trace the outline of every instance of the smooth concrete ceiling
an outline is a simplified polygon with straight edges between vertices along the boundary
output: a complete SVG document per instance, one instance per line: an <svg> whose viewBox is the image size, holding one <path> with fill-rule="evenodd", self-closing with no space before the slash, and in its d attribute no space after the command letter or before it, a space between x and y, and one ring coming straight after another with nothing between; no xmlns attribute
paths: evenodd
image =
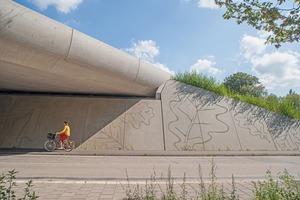
<svg viewBox="0 0 300 200"><path fill-rule="evenodd" d="M20 5L12 1L0 0L0 91L14 91L35 92L58 93L102 94L113 95L154 96L156 89L167 80L170 78L170 74L156 67L80 32Z"/></svg>

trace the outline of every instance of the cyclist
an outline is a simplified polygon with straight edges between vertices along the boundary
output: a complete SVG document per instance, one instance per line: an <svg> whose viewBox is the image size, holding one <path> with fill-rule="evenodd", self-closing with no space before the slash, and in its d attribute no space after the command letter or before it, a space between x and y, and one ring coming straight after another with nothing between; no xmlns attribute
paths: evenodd
<svg viewBox="0 0 300 200"><path fill-rule="evenodd" d="M60 141L59 139L60 143L60 148L57 149L63 149L63 142L69 137L70 137L71 132L70 129L70 128L67 121L64 121L64 127L62 131L58 132L55 133L59 135L60 135Z"/></svg>

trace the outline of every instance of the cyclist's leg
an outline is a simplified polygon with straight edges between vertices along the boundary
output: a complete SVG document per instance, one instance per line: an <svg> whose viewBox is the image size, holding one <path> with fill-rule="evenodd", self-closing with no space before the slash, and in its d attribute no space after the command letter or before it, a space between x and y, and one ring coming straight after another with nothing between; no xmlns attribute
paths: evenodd
<svg viewBox="0 0 300 200"><path fill-rule="evenodd" d="M63 147L64 146L65 151L71 151L72 150L72 146L69 140L68 141L68 137L65 141L64 139Z"/></svg>
<svg viewBox="0 0 300 200"><path fill-rule="evenodd" d="M64 143L68 136L65 134L61 134L60 137L59 141L60 143L60 148L58 149L64 149Z"/></svg>

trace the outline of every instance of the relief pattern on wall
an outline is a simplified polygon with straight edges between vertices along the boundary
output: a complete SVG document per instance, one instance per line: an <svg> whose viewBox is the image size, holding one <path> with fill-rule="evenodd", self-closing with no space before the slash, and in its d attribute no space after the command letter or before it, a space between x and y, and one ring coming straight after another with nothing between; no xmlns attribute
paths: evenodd
<svg viewBox="0 0 300 200"><path fill-rule="evenodd" d="M9 148L13 147L24 148L43 148L47 132L52 132L61 129L63 120L69 118L72 130L72 137L78 148L85 149L116 150L163 150L165 144L166 150L196 150L200 151L205 150L279 150L300 151L300 122L265 110L248 104L229 99L201 89L168 80L161 94L162 102L154 100L131 99L79 98L39 96L0 96L0 148Z"/></svg>
<svg viewBox="0 0 300 200"><path fill-rule="evenodd" d="M71 139L75 141L76 145L86 149L101 149L112 150L127 149L125 145L125 130L126 126L131 126L138 131L141 127L150 126L151 121L154 117L154 109L145 102L140 102L140 99L122 99L92 98L37 96L19 96L7 95L5 96L0 96L1 100L0 105L0 148L43 148L47 133L61 130L63 120L68 120L71 127Z"/></svg>
<svg viewBox="0 0 300 200"><path fill-rule="evenodd" d="M104 101L100 99L99 101L90 102L86 118L85 127L81 134L81 139L78 148L85 149L121 149L123 145L123 132L122 127L118 124L120 117L125 112L126 108L126 100L121 100L114 102L112 100L108 101ZM109 131L104 131L101 135L99 134L100 130L105 130L110 129ZM107 128L108 124L112 126Z"/></svg>
<svg viewBox="0 0 300 200"><path fill-rule="evenodd" d="M141 126L149 126L145 128L150 128L151 124L151 120L155 117L153 108L145 102L141 101L134 105L129 109L104 127L95 133L94 133L92 137L85 141L79 148L82 149L91 149L114 150L131 150L130 147L126 146L125 142L126 136L126 132L127 126L131 126L136 132L140 132Z"/></svg>
<svg viewBox="0 0 300 200"><path fill-rule="evenodd" d="M237 102L222 96L198 88L173 81L168 81L162 93L163 108L164 116L169 115L164 120L165 131L168 142L169 149L186 150L208 150L207 146L212 146L217 144L211 144L212 141L217 141L221 134L227 134L228 137L236 137L236 140L240 142L240 149L231 149L237 147L227 146L222 146L221 142L213 149L243 150L245 143L248 143L246 150L299 150L300 136L299 121L288 118L245 103ZM263 146L255 146L256 143ZM251 140L244 140L245 137Z"/></svg>
<svg viewBox="0 0 300 200"><path fill-rule="evenodd" d="M39 126L38 119L41 114L41 111L37 111L36 101L33 101L32 105L24 106L27 102L24 102L22 98L18 99L19 98L11 96L7 97L3 96L1 98L1 119L3 119L0 131L0 147L22 147L28 143L36 145L41 138L39 133L35 133L35 129ZM23 134L29 131L30 129L30 134Z"/></svg>
<svg viewBox="0 0 300 200"><path fill-rule="evenodd" d="M203 144L207 143L211 141L214 134L226 134L229 130L229 126L219 117L227 113L227 108L223 106L215 104L214 106L203 103L204 99L199 98L195 98L189 95L182 95L179 93L177 93L175 98L169 102L168 106L172 115L174 116L174 119L170 121L167 126L170 131L176 138L174 145L177 150L203 150L204 148Z"/></svg>
<svg viewBox="0 0 300 200"><path fill-rule="evenodd" d="M293 150L300 150L300 122L297 120L291 119L285 116L277 114L255 106L245 103L238 102L233 100L229 106L231 111L234 112L234 116L235 124L239 127L245 131L245 133L265 141L275 146L277 150L282 150L286 151Z"/></svg>

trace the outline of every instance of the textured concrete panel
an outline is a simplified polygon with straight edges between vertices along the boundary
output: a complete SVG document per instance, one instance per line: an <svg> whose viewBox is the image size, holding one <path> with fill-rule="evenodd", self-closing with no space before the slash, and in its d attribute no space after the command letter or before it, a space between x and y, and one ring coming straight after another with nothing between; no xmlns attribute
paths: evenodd
<svg viewBox="0 0 300 200"><path fill-rule="evenodd" d="M14 95L0 94L0 148L43 148L47 133L60 130L63 126L62 121L67 120L70 124L72 132L71 137L75 142L78 149L129 151L148 150L203 151L228 151L235 150L248 151L264 150L275 151L300 151L300 122L255 106L217 95L214 93L174 81L169 81L158 90L161 100L134 98L121 98L69 96L21 95Z"/></svg>
<svg viewBox="0 0 300 200"><path fill-rule="evenodd" d="M160 105L160 101L150 100L141 100L137 102L135 99L127 99L126 104L126 111L121 115L117 117L112 121L102 128L97 128L99 131L95 133L81 145L77 148L82 149L114 150L163 150L162 125L161 120Z"/></svg>
<svg viewBox="0 0 300 200"><path fill-rule="evenodd" d="M54 132L62 129L64 119L69 122L71 129L71 139L74 140L78 149L120 150L163 150L162 125L160 101L156 100L142 100L138 98L113 98L81 97L52 96L18 95L0 95L0 148L43 148L47 132Z"/></svg>
<svg viewBox="0 0 300 200"><path fill-rule="evenodd" d="M164 131L166 135L166 146L167 150L237 150L241 149L232 121L230 121L230 114L228 111L227 105L222 102L220 97L209 92L200 89L175 82L169 81L165 86L162 93L162 99L164 122Z"/></svg>
<svg viewBox="0 0 300 200"><path fill-rule="evenodd" d="M243 150L277 150L274 140L274 137L268 128L267 124L270 119L267 115L273 115L275 114L263 109L246 103L242 103L237 101L230 100L228 103L230 112L233 120L235 124L235 128L238 134L239 139L241 143L242 149Z"/></svg>
<svg viewBox="0 0 300 200"><path fill-rule="evenodd" d="M1 96L0 108L6 112L1 112L2 124L3 124L0 134L0 147L5 147L9 148L13 147L28 148L42 148L48 132L54 132L60 130L63 126L62 122L66 120L70 122L72 133L72 139L76 141L77 146L85 141L94 133L95 133L107 123L111 122L117 115L121 115L126 109L122 105L125 100L118 100L76 97L57 97L45 96L5 95ZM7 111L5 111L9 105L12 107ZM122 107L121 111L117 108Z"/></svg>
<svg viewBox="0 0 300 200"><path fill-rule="evenodd" d="M126 99L100 98L102 99L91 98L89 103L89 107L87 111L87 116L86 118L84 132L81 133L80 144L79 148L84 149L102 149L106 150L119 149L123 149L123 139L124 137L123 132L119 131L114 132L114 131L109 132L105 131L105 127L109 124L114 122L116 118L123 114L127 109L127 104L131 104L131 106L136 103L139 99L128 102ZM99 136L99 132L103 133ZM122 124L121 127L125 127Z"/></svg>
<svg viewBox="0 0 300 200"><path fill-rule="evenodd" d="M126 111L125 116L125 131L126 129L125 137L126 135L125 144L126 148L130 150L164 150L163 130L162 126L161 107L161 102L158 100L141 100L133 107Z"/></svg>
<svg viewBox="0 0 300 200"><path fill-rule="evenodd" d="M160 95L162 100L162 108L165 138L166 142L166 150L238 150L300 150L300 135L299 128L300 122L246 103L239 102L216 94L211 92L181 83L173 81L168 81L164 86Z"/></svg>

